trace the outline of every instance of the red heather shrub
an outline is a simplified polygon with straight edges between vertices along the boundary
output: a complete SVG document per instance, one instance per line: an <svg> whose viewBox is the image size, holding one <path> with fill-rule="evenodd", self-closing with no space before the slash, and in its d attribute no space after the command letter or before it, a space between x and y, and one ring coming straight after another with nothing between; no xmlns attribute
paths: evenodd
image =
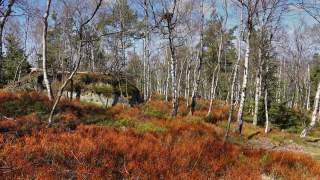
<svg viewBox="0 0 320 180"><path fill-rule="evenodd" d="M69 112L65 112L59 115L59 122L66 122L75 121L79 119L78 115L77 117L73 112L67 111Z"/></svg>
<svg viewBox="0 0 320 180"><path fill-rule="evenodd" d="M0 171L3 176L12 179L21 177L54 178L94 178L98 179L105 178L134 178L151 179L155 178L176 179L231 179L235 178L242 179L260 179L262 174L276 174L287 179L315 177L319 175L319 165L311 159L303 155L296 156L291 153L268 152L261 150L252 150L229 144L224 144L217 138L206 133L210 133L206 127L198 126L192 127L179 125L168 133L161 135L147 133L143 135L137 134L130 130L123 132L101 127L80 125L76 131L56 133L54 130L46 129L33 133L33 135L20 138L15 143L2 145L0 152L1 166L6 165L11 171ZM267 154L267 158L263 158ZM293 164L301 164L301 166Z"/></svg>
<svg viewBox="0 0 320 180"><path fill-rule="evenodd" d="M155 101L148 101L147 104L149 106L164 113L168 113L167 114L171 113L171 102L162 101L158 100L153 100Z"/></svg>
<svg viewBox="0 0 320 180"><path fill-rule="evenodd" d="M0 120L0 132L6 132L12 130L14 130L17 126L17 122L12 120Z"/></svg>
<svg viewBox="0 0 320 180"><path fill-rule="evenodd" d="M266 172L276 172L276 176L277 175L281 177L286 177L287 174L293 174L288 178L291 179L307 179L312 177L318 179L320 178L320 166L310 157L303 154L294 153L280 152L271 152L269 158L269 162L266 166L265 168Z"/></svg>
<svg viewBox="0 0 320 180"><path fill-rule="evenodd" d="M319 178L320 172L320 165L308 156L286 152L276 152L250 149L237 145L225 144L221 141L217 127L213 124L195 122L186 124L187 117L179 115L177 120L155 118L151 121L168 129L162 133L136 133L131 129L119 130L91 125L80 125L74 130L58 127L52 128L44 128L37 114L32 113L28 115L17 117L15 121L0 120L0 127L6 127L13 130L20 129L25 129L29 132L20 137L14 137L10 142L5 134L0 134L0 177L7 179L132 179L261 179L262 174L272 177L290 179L302 179ZM107 110L78 102L72 102L65 100L60 104L57 114L59 122L66 123L98 116L123 119L148 120L153 118L145 114L141 106L131 108L120 105L112 107ZM149 114L161 112L170 115L171 107L170 103L156 100L146 103L153 110ZM41 102L49 103L45 97L35 94L16 95L0 93L0 100L13 98L31 98ZM212 116L218 121L224 119L229 107L214 105ZM199 101L199 106L196 112L203 117L207 114L207 102Z"/></svg>
<svg viewBox="0 0 320 180"><path fill-rule="evenodd" d="M119 114L124 111L128 109L129 107L118 104L119 105L116 105L112 107L108 108L108 112L112 114L114 116Z"/></svg>
<svg viewBox="0 0 320 180"><path fill-rule="evenodd" d="M0 91L0 103L7 101L11 99L16 98L16 96L12 93L7 92L3 91Z"/></svg>
<svg viewBox="0 0 320 180"><path fill-rule="evenodd" d="M119 119L140 119L139 117L143 116L142 115L142 114L139 108L137 107L132 107L132 108L125 106L127 107L122 107L122 112L121 110L118 114L114 115L114 118ZM122 105L117 105L120 106ZM117 108L119 108L118 106Z"/></svg>

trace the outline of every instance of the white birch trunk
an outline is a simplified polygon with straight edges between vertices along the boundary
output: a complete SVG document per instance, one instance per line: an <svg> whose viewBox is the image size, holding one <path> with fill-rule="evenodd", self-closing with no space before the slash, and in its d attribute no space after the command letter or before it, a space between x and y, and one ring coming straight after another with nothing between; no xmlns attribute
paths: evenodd
<svg viewBox="0 0 320 180"><path fill-rule="evenodd" d="M177 89L177 85L176 70L177 67L174 49L172 49L171 52L171 72L172 88L172 117L175 117L177 115L178 105ZM173 48L172 46L171 48ZM172 45L173 47L173 44Z"/></svg>
<svg viewBox="0 0 320 180"><path fill-rule="evenodd" d="M167 75L166 79L165 94L165 100L168 101L169 87L170 73L170 63L168 59L167 63L168 61L167 68ZM166 58L168 58L168 54L166 49Z"/></svg>
<svg viewBox="0 0 320 180"><path fill-rule="evenodd" d="M144 0L144 11L145 15L144 20L145 31L144 38L144 100L146 101L149 99L150 95L150 56L150 50L149 52L150 43L149 38L150 40L149 29L149 21L148 23L149 18L148 5L148 0Z"/></svg>
<svg viewBox="0 0 320 180"><path fill-rule="evenodd" d="M49 79L48 80L47 65L47 37L48 23L49 11L50 13L51 0L47 0L46 10L43 18L43 30L42 43L43 47L42 52L43 64L42 62L43 70L43 74L44 80L43 78L47 91L48 97L50 101L53 100L53 94L51 89L51 85Z"/></svg>
<svg viewBox="0 0 320 180"><path fill-rule="evenodd" d="M310 100L311 86L310 71L310 67L308 63L308 71L307 69L308 76L308 80L307 84L308 82L307 89L307 97L306 108L309 112L310 108Z"/></svg>
<svg viewBox="0 0 320 180"><path fill-rule="evenodd" d="M276 100L277 98L277 103L280 103L281 101L281 92L282 88L281 90L282 80L282 65L283 63L281 59L279 70L278 82L277 95L275 96L277 96Z"/></svg>
<svg viewBox="0 0 320 180"><path fill-rule="evenodd" d="M208 116L210 115L212 110L213 100L215 97L216 89L218 81L219 74L220 68L221 54L223 41L223 37L222 30L221 30L219 46L218 53L218 63L213 73L211 85L210 98L210 103L207 115Z"/></svg>
<svg viewBox="0 0 320 180"><path fill-rule="evenodd" d="M249 64L250 46L250 38L251 34L250 30L248 30L247 35L246 44L247 42L246 49L245 59L244 66L244 70L243 81L240 96L240 101L238 113L237 120L237 125L236 132L241 133L243 124L243 112L246 95L247 82L248 78L248 68Z"/></svg>
<svg viewBox="0 0 320 180"><path fill-rule="evenodd" d="M320 94L320 81L318 84L317 91L315 97L314 103L314 107L312 115L310 125L303 129L303 130L300 135L301 138L306 137L307 133L311 130L313 129L316 124L318 117L319 102Z"/></svg>
<svg viewBox="0 0 320 180"><path fill-rule="evenodd" d="M261 83L262 79L261 74L261 49L259 49L258 67L257 69L256 80L255 99L255 103L253 119L253 125L256 126L257 126L258 118L259 102L261 94Z"/></svg>
<svg viewBox="0 0 320 180"><path fill-rule="evenodd" d="M237 77L239 64L241 59L241 39L243 32L242 33L243 17L243 13L242 9L243 7L241 5L240 16L240 25L238 41L238 55L237 60L235 64L233 74L231 87L230 94L230 109L228 114L228 118L225 135L224 138L224 142L227 141L229 133L231 123L232 119L232 115L234 108L235 104L234 103L234 95L238 96L237 95L234 91L236 84Z"/></svg>
<svg viewBox="0 0 320 180"><path fill-rule="evenodd" d="M148 85L147 83L148 87L147 90L148 98L149 102L151 99L152 87L151 76L151 72L150 67L151 69L150 63L150 59L149 61L150 54L148 50L148 57L147 72L148 77L147 75L147 77L148 81L147 79Z"/></svg>
<svg viewBox="0 0 320 180"><path fill-rule="evenodd" d="M147 99L147 81L146 83L147 79L146 74L147 74L146 55L146 47L145 43L146 45L145 39L143 39L143 45L144 49L143 58L143 89L144 101L148 100Z"/></svg>
<svg viewBox="0 0 320 180"><path fill-rule="evenodd" d="M190 87L190 80L191 66L191 62L190 64L188 60L187 64L186 75L186 87L185 96L186 102L186 106L189 107L189 103Z"/></svg>
<svg viewBox="0 0 320 180"><path fill-rule="evenodd" d="M177 87L178 91L178 97L180 97L181 89L181 83L183 71L184 66L187 60L187 57L183 63L181 63L179 74L178 83L178 89Z"/></svg>
<svg viewBox="0 0 320 180"><path fill-rule="evenodd" d="M268 133L270 128L269 125L270 127L269 122L268 107L268 93L267 88L266 86L265 95L264 101L265 103L265 116L266 120L265 125L265 133Z"/></svg>

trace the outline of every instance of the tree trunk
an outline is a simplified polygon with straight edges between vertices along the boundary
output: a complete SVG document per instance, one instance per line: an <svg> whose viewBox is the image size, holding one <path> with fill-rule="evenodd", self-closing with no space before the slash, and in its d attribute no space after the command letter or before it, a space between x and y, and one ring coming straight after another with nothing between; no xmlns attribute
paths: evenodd
<svg viewBox="0 0 320 180"><path fill-rule="evenodd" d="M67 84L70 82L77 71L79 67L82 57L82 50L83 44L81 40L79 44L78 54L78 58L79 58L75 68L73 71L63 84L60 88L58 92L57 98L56 98L53 106L50 113L48 122L50 126L51 125L53 121L53 118L54 112L63 94L63 92ZM73 96L72 94L71 92L71 96Z"/></svg>
<svg viewBox="0 0 320 180"><path fill-rule="evenodd" d="M307 86L307 97L306 104L306 108L309 112L310 108L310 100L311 86L310 71L310 67L308 63L308 67L307 71L308 75Z"/></svg>
<svg viewBox="0 0 320 180"><path fill-rule="evenodd" d="M78 60L74 69L72 72L63 84L59 89L57 98L56 98L51 110L48 120L49 126L52 124L53 120L53 116L56 108L63 94L63 92L67 84L71 81L72 81L73 76L75 75L79 68L81 60L82 60L83 54L82 50L84 45L83 29L87 23L88 24L91 21L97 12L100 7L102 3L102 0L99 0L97 4L95 9L90 18L87 19L87 20L80 24L79 31L78 36L79 34L79 40L78 38L79 44L77 54ZM51 0L47 0L49 1Z"/></svg>
<svg viewBox="0 0 320 180"><path fill-rule="evenodd" d="M44 16L43 25L43 34L42 38L43 50L42 57L43 55L43 72L44 82L46 87L49 100L52 101L53 99L53 95L50 82L48 78L47 67L47 37L48 23L49 11L50 13L51 0L47 0L47 4L46 9Z"/></svg>
<svg viewBox="0 0 320 180"><path fill-rule="evenodd" d="M209 108L207 114L208 117L211 114L213 102L213 99L215 99L215 94L218 81L219 74L220 68L221 56L223 40L223 34L222 30L221 30L219 46L218 53L218 64L216 66L212 76L211 88L210 95L210 103Z"/></svg>
<svg viewBox="0 0 320 180"><path fill-rule="evenodd" d="M201 3L200 7L201 11L201 22L200 46L200 52L198 57L197 58L199 59L199 63L198 65L196 75L197 73L196 79L194 84L194 88L192 92L191 103L190 114L191 112L192 116L195 110L196 102L196 98L199 84L201 75L201 71L203 62L203 57L204 49L203 45L204 29L204 18L203 5L203 1L205 0L202 0Z"/></svg>
<svg viewBox="0 0 320 180"><path fill-rule="evenodd" d="M248 30L246 42L247 43L246 50L244 66L244 70L243 81L241 89L239 109L238 112L237 121L237 125L236 132L240 134L242 130L243 122L243 112L246 95L247 82L248 78L248 68L249 64L250 46L250 38L251 34L250 30Z"/></svg>
<svg viewBox="0 0 320 180"><path fill-rule="evenodd" d="M144 85L144 99L146 102L149 98L150 94L149 84L150 82L149 73L150 68L149 65L149 56L150 58L149 47L150 43L149 42L149 25L148 21L149 17L148 8L148 0L144 0L144 14L145 12L144 21L144 56L143 67Z"/></svg>
<svg viewBox="0 0 320 180"><path fill-rule="evenodd" d="M168 59L167 70L166 84L165 89L165 100L168 101L169 87L170 73L170 63ZM168 54L166 49L166 58L168 58L167 54L168 56Z"/></svg>
<svg viewBox="0 0 320 180"><path fill-rule="evenodd" d="M189 103L190 87L190 78L191 68L191 64L188 60L187 62L186 77L186 85L185 96L187 109L189 107Z"/></svg>
<svg viewBox="0 0 320 180"><path fill-rule="evenodd" d="M90 68L91 72L95 72L95 57L94 46L92 42L91 48L91 52L90 50L91 54L91 61L90 65L91 67Z"/></svg>
<svg viewBox="0 0 320 180"><path fill-rule="evenodd" d="M255 103L253 119L253 125L256 126L257 126L258 118L259 102L261 94L261 83L262 79L261 74L262 73L261 70L261 50L259 47L258 67L257 68L256 81L255 98Z"/></svg>
<svg viewBox="0 0 320 180"><path fill-rule="evenodd" d="M177 74L176 72L177 66L175 54L175 49L171 38L170 37L171 41L170 39L171 58L171 72L172 88L172 114L171 112L172 117L175 117L177 115L178 105L177 88L177 80L176 76Z"/></svg>
<svg viewBox="0 0 320 180"><path fill-rule="evenodd" d="M268 107L268 93L267 88L266 86L265 95L264 101L265 107L265 116L266 120L265 125L265 133L268 133L270 128L269 126L269 122Z"/></svg>
<svg viewBox="0 0 320 180"><path fill-rule="evenodd" d="M177 87L178 91L178 97L180 97L182 92L181 89L181 83L183 71L183 69L187 61L187 57L183 63L181 63L179 74L178 83L178 89Z"/></svg>
<svg viewBox="0 0 320 180"><path fill-rule="evenodd" d="M227 141L229 132L232 119L232 115L234 108L234 95L236 94L234 91L236 84L237 77L239 64L241 59L241 39L243 32L242 33L243 16L242 7L241 5L240 23L240 27L238 41L238 55L237 60L235 64L233 74L231 87L230 94L230 109L228 115L228 119L225 134L224 138L224 142L226 142Z"/></svg>
<svg viewBox="0 0 320 180"><path fill-rule="evenodd" d="M146 65L147 67L146 63L147 65L146 58L146 41L144 38L143 40L144 51L143 56L143 89L144 101L147 101L147 69Z"/></svg>
<svg viewBox="0 0 320 180"><path fill-rule="evenodd" d="M150 67L151 68L150 64L150 60L148 60L147 69L148 78L147 76L148 79L147 82L148 80L148 89L147 87L148 91L148 98L149 102L151 100L152 92L152 86L151 75L151 71ZM150 53L148 53L149 55L150 58Z"/></svg>
<svg viewBox="0 0 320 180"><path fill-rule="evenodd" d="M302 132L301 131L300 137L304 138L310 130L312 130L316 124L316 122L318 118L319 101L320 95L320 83L319 81L316 94L314 102L314 107L312 115L311 121L309 125L310 126L305 127Z"/></svg>

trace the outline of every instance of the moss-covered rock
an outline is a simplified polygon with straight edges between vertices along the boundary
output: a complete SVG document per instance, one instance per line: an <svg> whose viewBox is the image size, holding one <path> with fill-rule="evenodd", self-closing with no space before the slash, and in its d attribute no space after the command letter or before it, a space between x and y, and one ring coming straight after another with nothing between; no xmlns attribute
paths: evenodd
<svg viewBox="0 0 320 180"><path fill-rule="evenodd" d="M122 102L126 102L131 105L137 104L141 102L140 93L139 89L132 83L133 81L128 77L122 74L103 74L84 72L80 72L75 75L70 83L66 86L64 96L71 98L77 98L81 100L87 101L103 105L107 105L108 104L113 105L117 104L120 100ZM12 91L28 91L32 90L41 91L45 90L45 87L43 83L43 76L41 71L37 71L31 73L23 78L18 82L7 85L5 89ZM65 74L60 73L49 78L52 84L52 91L56 94L64 81L61 80L69 74Z"/></svg>

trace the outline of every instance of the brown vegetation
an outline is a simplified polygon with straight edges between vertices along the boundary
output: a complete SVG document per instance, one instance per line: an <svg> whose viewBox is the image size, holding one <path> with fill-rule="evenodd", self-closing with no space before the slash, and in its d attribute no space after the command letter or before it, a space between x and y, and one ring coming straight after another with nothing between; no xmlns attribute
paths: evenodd
<svg viewBox="0 0 320 180"><path fill-rule="evenodd" d="M106 110L101 108L76 102L63 101L59 107L56 122L53 127L47 128L45 122L46 112L38 115L36 109L30 113L26 107L22 107L24 111L16 112L10 108L3 106L9 102L19 103L28 99L34 103L28 105L33 106L37 102L43 105L50 104L46 97L33 93L25 93L15 94L0 92L0 113L7 117L0 120L0 130L7 129L0 134L0 176L6 179L63 179L67 178L88 179L121 179L125 178L162 179L261 179L262 175L292 179L320 178L320 165L309 156L288 152L280 152L252 149L248 147L226 143L225 145L221 140L222 129L211 123L206 123L206 116L205 102L199 101L195 117L186 115L187 109L181 106L176 120L170 119L170 104L159 100L155 100L133 108L119 105ZM211 118L217 121L226 120L227 108L216 101ZM3 110L10 110L11 115Z"/></svg>

